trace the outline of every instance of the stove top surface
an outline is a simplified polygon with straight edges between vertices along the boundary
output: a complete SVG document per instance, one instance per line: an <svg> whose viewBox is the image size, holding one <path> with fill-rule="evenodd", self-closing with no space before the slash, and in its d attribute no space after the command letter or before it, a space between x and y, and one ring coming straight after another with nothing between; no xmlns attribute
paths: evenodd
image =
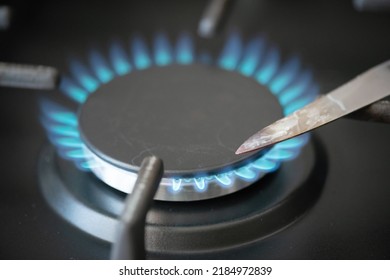
<svg viewBox="0 0 390 280"><path fill-rule="evenodd" d="M318 129L315 134L315 175L310 187L318 191L310 200L312 204L299 213L298 219L265 238L249 238L250 242L235 246L224 246L207 251L151 250L160 246L150 243L148 258L296 259L390 259L390 210L388 203L390 192L388 176L390 131L387 125L343 119ZM38 100L42 97L54 99L77 109L75 105L57 91L51 92L29 91L0 87L1 121L0 151L3 157L0 166L2 173L2 187L0 191L0 213L3 226L1 231L0 254L3 259L103 259L109 257L110 244L92 237L61 218L49 205L39 184L38 163L43 147L47 146L45 134L39 123ZM82 56L90 45L103 45L116 36L125 41L134 33L142 32L149 41L157 31L163 29L173 36L184 30L195 31L206 1L149 1L135 2L123 1L112 7L101 1L25 1L11 1L15 8L15 20L10 29L1 33L0 61L53 65L66 73L68 57L76 55ZM389 58L390 40L388 36L389 16L385 14L359 13L354 10L350 1L244 1L237 3L225 29L239 29L244 38L251 38L254 34L263 33L279 45L282 54L299 53L303 62L311 66L323 92L327 92L365 70ZM238 193L207 201L184 203L162 202L156 203L149 218L150 225L166 222L160 214L181 211L176 217L185 226L186 214L195 214L197 223L216 223L209 219L215 213L230 213L229 219L236 220L240 214L249 215L248 208L241 208L243 212L229 212L230 209L240 209L238 198L249 198L255 193L249 188ZM211 40L196 38L199 49L206 49L214 53L218 52L228 33L223 32ZM293 161L281 165L282 169L267 177L260 183L266 193L274 180L283 181L289 178L281 175L289 165L295 165ZM94 184L96 179L91 173L80 173L75 169L64 169L74 175L71 180L77 180L77 185ZM92 197L98 201L100 196L86 188L68 191L79 197ZM123 193L110 190L118 200L123 199ZM108 215L115 216L119 208L107 210ZM172 239L162 245L172 244ZM292 208L299 210L299 203ZM86 192L82 196L76 192Z"/></svg>

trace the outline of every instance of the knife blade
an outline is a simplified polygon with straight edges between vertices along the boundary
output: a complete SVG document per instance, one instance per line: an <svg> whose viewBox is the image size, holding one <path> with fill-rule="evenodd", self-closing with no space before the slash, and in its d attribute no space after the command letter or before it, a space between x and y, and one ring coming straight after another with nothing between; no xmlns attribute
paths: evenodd
<svg viewBox="0 0 390 280"><path fill-rule="evenodd" d="M316 100L302 108L283 118L264 128L250 137L237 149L236 154L240 154L264 148L277 143L307 132L333 121L390 95L390 60L373 67L352 80Z"/></svg>

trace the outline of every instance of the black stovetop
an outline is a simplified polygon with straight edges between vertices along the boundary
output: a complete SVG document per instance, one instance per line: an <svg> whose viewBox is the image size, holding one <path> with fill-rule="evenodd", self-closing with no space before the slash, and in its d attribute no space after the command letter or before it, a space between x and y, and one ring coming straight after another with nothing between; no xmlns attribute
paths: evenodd
<svg viewBox="0 0 390 280"><path fill-rule="evenodd" d="M388 174L390 149L390 130L388 125L342 119L317 130L315 135L323 150L316 159L326 175L310 187L322 189L319 198L300 220L289 227L267 238L231 249L198 253L181 252L168 254L152 252L148 254L148 258L288 259L390 259L390 187ZM65 222L51 210L43 198L38 183L38 158L43 147L47 145L46 137L39 123L38 99L43 96L67 103L66 98L57 92L42 92L0 87L0 129L1 133L0 144L2 185L0 189L0 218L2 222L0 233L0 256L4 259L101 259L109 257L110 245L87 235ZM119 1L110 6L105 1L11 1L15 8L15 19L10 29L0 33L0 61L50 65L66 72L68 57L75 55L83 55L92 44L105 44L115 37L126 40L135 32L151 37L157 31L163 30L172 35L185 30L195 34L199 17L207 1ZM297 53L314 71L322 92L328 91L370 67L388 59L390 55L390 39L388 35L389 14L358 13L353 9L351 1L310 1L306 0L290 1L247 1L238 1L225 29L239 29L245 39L262 32L279 45L283 54ZM225 38L225 32L210 40L195 38L199 45L216 49Z"/></svg>

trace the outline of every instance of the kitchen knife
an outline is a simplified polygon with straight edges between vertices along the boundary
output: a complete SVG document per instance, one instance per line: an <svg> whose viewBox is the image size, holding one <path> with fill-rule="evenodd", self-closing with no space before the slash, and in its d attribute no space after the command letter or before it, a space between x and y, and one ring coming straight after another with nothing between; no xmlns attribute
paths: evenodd
<svg viewBox="0 0 390 280"><path fill-rule="evenodd" d="M390 60L368 70L347 83L341 86L311 103L287 116L264 128L252 136L247 140L237 149L236 154L241 154L266 147L288 139L312 130L353 112L370 104L384 98L390 94Z"/></svg>

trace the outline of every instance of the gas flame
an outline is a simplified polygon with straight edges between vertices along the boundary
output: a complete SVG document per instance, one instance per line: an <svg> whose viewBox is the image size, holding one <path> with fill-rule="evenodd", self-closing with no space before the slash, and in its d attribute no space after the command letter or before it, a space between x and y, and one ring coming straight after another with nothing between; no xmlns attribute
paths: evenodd
<svg viewBox="0 0 390 280"><path fill-rule="evenodd" d="M256 37L245 44L237 32L233 32L229 36L218 57L214 58L207 54L196 54L192 37L187 33L181 34L173 45L165 33L158 33L154 38L153 46L150 50L144 40L139 36L133 37L127 49L120 41L115 41L110 45L108 56L95 49L90 51L88 57L88 65L76 60L70 62L70 75L62 79L60 89L67 97L80 104L84 103L90 94L97 90L103 84L108 83L117 76L130 75L132 71L139 71L152 67L164 67L172 64L213 63L217 66L228 71L236 71L245 76L250 77L268 88L278 99L283 109L285 116L313 101L318 94L318 87L309 69L302 69L300 60L295 55L282 64L279 49L261 36ZM132 182L136 179L136 174L105 163L90 151L80 137L76 113L50 101L44 100L41 104L41 121L51 142L57 149L59 155L65 159L73 161L78 168L84 171L92 171L96 174L103 174L102 170L111 169L111 173L116 175L119 186L122 181ZM235 180L243 180L250 183L257 180L267 173L277 170L282 162L296 158L309 139L309 134L305 134L277 144L262 156L241 167L218 174L205 176L199 173L192 178L164 178L165 186L173 193L179 192L186 186L191 186L198 192L205 192L211 182L216 183L222 188L229 188ZM118 189L126 190L125 186ZM131 175L133 180L128 180Z"/></svg>

